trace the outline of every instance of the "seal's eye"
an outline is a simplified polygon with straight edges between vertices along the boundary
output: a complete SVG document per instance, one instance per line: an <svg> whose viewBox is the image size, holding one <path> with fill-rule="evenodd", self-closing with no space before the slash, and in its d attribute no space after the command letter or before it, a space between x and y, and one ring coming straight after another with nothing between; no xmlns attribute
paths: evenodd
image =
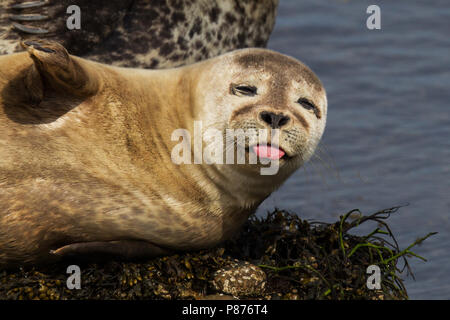
<svg viewBox="0 0 450 320"><path fill-rule="evenodd" d="M318 108L311 102L307 99L305 98L301 98L297 100L297 104L298 103L304 108L308 110L309 110L313 111L315 115L319 118L320 118L320 112Z"/></svg>
<svg viewBox="0 0 450 320"><path fill-rule="evenodd" d="M244 85L240 85L232 84L231 87L231 92L236 95L251 96L253 96L257 94L257 88L253 86Z"/></svg>

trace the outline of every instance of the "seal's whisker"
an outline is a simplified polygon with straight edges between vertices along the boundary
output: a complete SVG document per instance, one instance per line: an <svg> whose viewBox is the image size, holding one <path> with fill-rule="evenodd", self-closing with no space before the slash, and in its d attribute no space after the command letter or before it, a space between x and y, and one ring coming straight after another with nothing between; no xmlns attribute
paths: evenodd
<svg viewBox="0 0 450 320"><path fill-rule="evenodd" d="M316 148L316 151L314 155L313 161L316 159L320 161L316 161L321 164L326 170L328 172L333 174L337 180L341 180L340 174L338 169L333 158L329 152L327 152L326 147L322 144Z"/></svg>
<svg viewBox="0 0 450 320"><path fill-rule="evenodd" d="M318 161L310 161L309 163L315 173L316 172L319 176L321 181L324 185L329 186L328 180L327 179L328 175L327 175L325 170L323 170L324 166L321 166L322 163Z"/></svg>

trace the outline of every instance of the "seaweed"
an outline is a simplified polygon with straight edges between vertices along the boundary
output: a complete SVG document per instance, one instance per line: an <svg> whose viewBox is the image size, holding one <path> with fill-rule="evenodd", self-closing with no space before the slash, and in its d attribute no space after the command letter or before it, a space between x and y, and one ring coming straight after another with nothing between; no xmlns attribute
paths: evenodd
<svg viewBox="0 0 450 320"><path fill-rule="evenodd" d="M356 209L344 214L336 223L309 222L292 213L277 209L261 218L252 215L237 235L216 248L156 258L143 262L127 262L109 261L79 264L82 274L81 289L68 289L66 282L69 276L66 272L67 264L59 263L45 266L23 267L16 270L0 271L0 299L200 299L369 299L408 299L407 290L400 276L406 270L408 275L414 276L407 260L412 257L427 261L415 253L411 249L436 233L430 233L401 250L386 220L401 207L394 207L366 216ZM367 268L372 265L378 266L381 273L381 289L369 289L367 285ZM377 226L365 236L357 236L348 232L359 226L372 222Z"/></svg>

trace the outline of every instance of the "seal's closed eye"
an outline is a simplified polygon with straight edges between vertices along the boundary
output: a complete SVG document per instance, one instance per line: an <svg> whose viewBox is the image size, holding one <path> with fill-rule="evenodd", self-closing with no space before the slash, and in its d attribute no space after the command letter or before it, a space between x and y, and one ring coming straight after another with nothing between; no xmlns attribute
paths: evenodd
<svg viewBox="0 0 450 320"><path fill-rule="evenodd" d="M320 111L312 102L305 98L301 98L296 101L301 105L301 106L307 110L309 110L313 111L316 116L316 117L320 119L321 117Z"/></svg>
<svg viewBox="0 0 450 320"><path fill-rule="evenodd" d="M232 84L231 87L231 92L236 95L253 96L257 94L257 88L254 86L244 85L240 85Z"/></svg>

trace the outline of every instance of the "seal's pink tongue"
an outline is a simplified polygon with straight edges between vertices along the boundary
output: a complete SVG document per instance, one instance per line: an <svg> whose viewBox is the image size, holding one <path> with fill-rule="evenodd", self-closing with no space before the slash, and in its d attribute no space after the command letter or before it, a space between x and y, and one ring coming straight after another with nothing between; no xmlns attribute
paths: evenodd
<svg viewBox="0 0 450 320"><path fill-rule="evenodd" d="M285 152L278 148L270 146L259 145L255 145L254 147L253 145L253 151L261 158L267 158L272 160L276 160L279 159L284 156Z"/></svg>

